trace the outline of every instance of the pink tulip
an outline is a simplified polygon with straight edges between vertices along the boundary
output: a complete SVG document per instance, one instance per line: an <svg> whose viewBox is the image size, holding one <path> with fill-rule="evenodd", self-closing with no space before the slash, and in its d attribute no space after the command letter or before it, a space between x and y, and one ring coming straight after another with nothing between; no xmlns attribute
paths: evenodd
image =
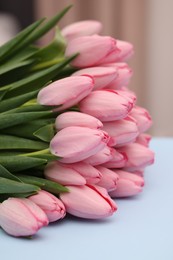
<svg viewBox="0 0 173 260"><path fill-rule="evenodd" d="M142 187L138 185L133 181L129 179L123 178L119 178L118 183L117 181L117 186L116 190L109 192L109 195L113 198L123 197L127 197L136 195L142 191Z"/></svg>
<svg viewBox="0 0 173 260"><path fill-rule="evenodd" d="M124 119L108 122L104 122L103 129L103 130L107 132L111 138L108 144L111 146L115 146L118 147L134 141L137 137L139 133L138 130L136 123L132 118L128 117L127 117Z"/></svg>
<svg viewBox="0 0 173 260"><path fill-rule="evenodd" d="M109 192L116 189L117 185L118 177L119 179L118 174L111 170L105 167L101 166L96 166L96 169L100 171L102 175L101 179L100 180L97 184L97 185L102 187L106 189Z"/></svg>
<svg viewBox="0 0 173 260"><path fill-rule="evenodd" d="M108 55L107 56L105 60L104 59L104 63L120 62L124 62L130 59L134 52L133 47L133 45L131 43L123 41L117 40L116 41L117 48L121 51L117 53L113 52Z"/></svg>
<svg viewBox="0 0 173 260"><path fill-rule="evenodd" d="M118 74L118 75L110 84L106 86L106 88L111 89L116 89L114 90L121 89L123 87L128 85L133 73L132 74L132 69L127 65L129 64L123 63L109 63L111 64L106 64L103 66L110 67L111 67L117 70Z"/></svg>
<svg viewBox="0 0 173 260"><path fill-rule="evenodd" d="M121 119L127 117L128 113L129 113L133 106L133 101L132 99L130 100L129 96L125 97L125 95L118 92L114 90L98 90L90 93L87 97L82 100L79 104L80 111L91 115L95 117L104 122L107 121L112 121Z"/></svg>
<svg viewBox="0 0 173 260"><path fill-rule="evenodd" d="M123 153L121 153L117 151L113 148L111 148L112 158L112 159L102 165L103 166L109 168L121 168L125 166L127 159L125 154Z"/></svg>
<svg viewBox="0 0 173 260"><path fill-rule="evenodd" d="M57 161L52 161L46 165L44 172L45 177L50 180L57 182L60 184L65 185L82 185L86 184L86 182L85 178L78 173L78 172L64 164Z"/></svg>
<svg viewBox="0 0 173 260"><path fill-rule="evenodd" d="M109 54L115 53L115 54L119 53L119 49L116 46L116 40L110 37L106 36L92 35L94 36L82 36L74 39L68 42L65 54L68 57L76 53L80 54L73 60L71 64L75 67L82 68L97 66L101 64L104 64L104 60L106 59Z"/></svg>
<svg viewBox="0 0 173 260"><path fill-rule="evenodd" d="M89 164L83 161L79 162L70 164L66 164L66 167L70 168L77 172L82 176L85 178L87 184L95 184L100 180L101 176L101 174L96 168Z"/></svg>
<svg viewBox="0 0 173 260"><path fill-rule="evenodd" d="M42 209L33 202L28 199L22 198L9 198L1 203L0 206L0 226L9 234L13 236L30 236L34 234L42 227L48 225L48 220L46 215Z"/></svg>
<svg viewBox="0 0 173 260"><path fill-rule="evenodd" d="M57 117L55 122L55 126L57 130L60 130L67 127L74 126L88 127L89 128L98 129L102 128L103 125L101 121L94 117L84 113L76 112L70 111L72 112L66 112L61 114Z"/></svg>
<svg viewBox="0 0 173 260"><path fill-rule="evenodd" d="M91 20L88 20L84 21L80 21L73 23L69 25L68 25L61 30L61 34L64 36L67 41L71 40L80 36L88 36L100 33L100 32L102 29L102 24L98 21Z"/></svg>
<svg viewBox="0 0 173 260"><path fill-rule="evenodd" d="M112 170L117 174L119 178L127 179L132 181L137 185L143 187L144 185L144 179L143 177L136 174L133 174L133 173L122 170L121 170L115 169L117 170Z"/></svg>
<svg viewBox="0 0 173 260"><path fill-rule="evenodd" d="M146 131L151 127L152 123L151 117L150 116L147 110L141 107L137 106L136 106L131 110L130 115L136 120L138 128L140 133L142 133Z"/></svg>
<svg viewBox="0 0 173 260"><path fill-rule="evenodd" d="M94 90L98 89L102 89L106 87L108 85L118 77L117 69L112 67L90 67L92 68L87 68L80 70L79 70L72 75L78 76L79 75L89 75L93 77L94 81Z"/></svg>
<svg viewBox="0 0 173 260"><path fill-rule="evenodd" d="M87 158L98 152L104 148L108 142L109 138L108 134L100 130L87 128L88 127L81 127L76 126L72 127L67 127L59 131L53 138L50 143L50 149L52 153L53 154L57 156L62 157L59 161L66 163L71 163L78 162Z"/></svg>
<svg viewBox="0 0 173 260"><path fill-rule="evenodd" d="M86 159L85 158L85 162L94 166L99 165L105 163L109 161L113 158L112 151L112 149L110 147L106 146L103 149L97 153Z"/></svg>
<svg viewBox="0 0 173 260"><path fill-rule="evenodd" d="M117 207L113 200L112 201L105 189L95 185L84 185L82 186L67 186L70 192L60 194L60 198L63 202L66 208L66 211L71 214L78 217L92 219L98 219L108 217L110 216L116 211Z"/></svg>
<svg viewBox="0 0 173 260"><path fill-rule="evenodd" d="M142 145L137 143L132 143L134 144L129 144L125 146L118 148L118 151L121 152L126 155L127 159L127 160L124 167L127 171L129 170L131 171L140 169L152 164L154 161L154 154L151 150L146 147Z"/></svg>
<svg viewBox="0 0 173 260"><path fill-rule="evenodd" d="M92 90L94 86L94 84L93 79L89 76L76 76L72 77L67 77L56 81L41 89L38 95L37 100L39 104L49 106L60 106L54 110L57 111L63 110L77 104L80 101L89 94Z"/></svg>
<svg viewBox="0 0 173 260"><path fill-rule="evenodd" d="M49 222L53 222L58 220L64 218L66 214L65 208L62 202L56 197L50 193L43 190L41 190L35 195L30 196L29 199L35 203L37 205L44 211L48 218Z"/></svg>
<svg viewBox="0 0 173 260"><path fill-rule="evenodd" d="M149 146L149 143L151 139L151 136L148 134L143 134L145 133L141 134L137 137L137 138L135 142L147 147Z"/></svg>

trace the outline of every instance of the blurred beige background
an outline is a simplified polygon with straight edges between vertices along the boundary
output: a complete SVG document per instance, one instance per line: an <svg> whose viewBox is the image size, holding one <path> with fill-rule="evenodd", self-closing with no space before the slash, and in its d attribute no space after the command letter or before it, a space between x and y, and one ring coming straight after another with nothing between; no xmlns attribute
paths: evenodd
<svg viewBox="0 0 173 260"><path fill-rule="evenodd" d="M172 30L173 20L173 0L86 0L33 0L34 20L44 16L50 17L68 5L73 3L73 7L59 24L61 28L68 24L79 20L94 19L101 21L104 27L103 34L112 36L116 38L128 41L134 44L135 54L129 64L133 68L134 74L130 85L130 89L134 90L138 97L138 104L147 108L152 116L154 123L150 133L156 136L173 136L173 68L173 34ZM44 39L42 43L47 41L53 36L50 34Z"/></svg>

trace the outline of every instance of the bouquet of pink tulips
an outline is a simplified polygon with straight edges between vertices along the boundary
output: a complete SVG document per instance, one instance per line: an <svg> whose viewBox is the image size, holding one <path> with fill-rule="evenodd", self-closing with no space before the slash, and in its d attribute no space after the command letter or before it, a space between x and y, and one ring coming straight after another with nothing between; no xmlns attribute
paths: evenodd
<svg viewBox="0 0 173 260"><path fill-rule="evenodd" d="M66 213L82 218L97 219L111 216L117 209L115 198L133 196L141 192L144 184L144 168L154 162L154 154L148 147L150 139L149 135L145 133L152 123L149 113L143 108L136 105L136 96L127 87L133 72L126 63L133 53L133 47L130 43L99 35L102 25L97 21L83 21L72 24L60 30L56 29L55 39L48 45L43 47L33 45L35 41L57 24L70 7L68 7L47 22L42 19L36 22L21 32L12 40L0 47L0 201L0 227L9 234L15 236L30 236L34 234L42 227L65 217Z"/></svg>

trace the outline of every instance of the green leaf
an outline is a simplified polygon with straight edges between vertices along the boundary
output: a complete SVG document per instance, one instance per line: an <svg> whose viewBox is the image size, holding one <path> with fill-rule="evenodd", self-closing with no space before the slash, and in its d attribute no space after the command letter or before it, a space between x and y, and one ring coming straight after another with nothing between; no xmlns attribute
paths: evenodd
<svg viewBox="0 0 173 260"><path fill-rule="evenodd" d="M36 97L38 93L38 90L34 91L21 95L7 99L0 102L0 112L2 112L18 107L31 99Z"/></svg>
<svg viewBox="0 0 173 260"><path fill-rule="evenodd" d="M42 87L53 78L68 64L77 56L76 54L68 58L66 58L63 62L53 65L53 66L46 69L42 70L16 82L12 83L14 84L3 86L5 87L1 87L1 90L8 90L8 91L5 96L5 98L9 98L12 97L32 91L39 89Z"/></svg>
<svg viewBox="0 0 173 260"><path fill-rule="evenodd" d="M33 59L31 60L26 60L18 62L15 60L12 62L10 62L3 64L4 65L0 67L0 75L1 75L17 68L23 67L27 65L32 64L34 60Z"/></svg>
<svg viewBox="0 0 173 260"><path fill-rule="evenodd" d="M35 158L19 155L16 155L12 156L0 156L0 164L4 166L8 171L13 172L23 171L24 170L36 167L43 165L44 165L48 162L47 161L46 159Z"/></svg>
<svg viewBox="0 0 173 260"><path fill-rule="evenodd" d="M55 182L45 179L33 176L19 175L17 176L25 183L27 183L39 186L40 188L52 193L53 193L57 195L60 193L64 192L68 192L68 189L65 187L61 185L56 182Z"/></svg>
<svg viewBox="0 0 173 260"><path fill-rule="evenodd" d="M0 150L40 150L48 148L48 144L44 143L45 142L36 141L19 137L7 135L2 135L1 133L0 138Z"/></svg>
<svg viewBox="0 0 173 260"><path fill-rule="evenodd" d="M51 114L53 113L49 111L46 111L42 112L26 112L20 113L4 114L0 114L0 129L5 129L5 128L21 124L27 122L37 119L47 116L53 115Z"/></svg>
<svg viewBox="0 0 173 260"><path fill-rule="evenodd" d="M10 56L11 56L20 48L18 47L22 45L22 42L26 42L26 40L27 36L31 34L45 19L46 18L41 19L32 24L22 31L15 37L11 40L6 43L0 47L0 59L1 63L6 59Z"/></svg>
<svg viewBox="0 0 173 260"><path fill-rule="evenodd" d="M36 131L33 134L33 135L46 142L50 142L53 137L54 137L55 133L54 129L53 124L48 124L50 125L46 125L40 128Z"/></svg>
<svg viewBox="0 0 173 260"><path fill-rule="evenodd" d="M16 181L8 179L1 177L0 178L0 194L4 194L9 193L7 194L14 193L25 193L36 192L40 190L40 188L38 186L30 184L23 183Z"/></svg>
<svg viewBox="0 0 173 260"><path fill-rule="evenodd" d="M16 176L11 173L4 167L0 164L0 177L6 178L9 179L16 181L22 182L21 181L17 176Z"/></svg>
<svg viewBox="0 0 173 260"><path fill-rule="evenodd" d="M9 193L1 194L0 197L0 202L4 202L3 201L8 199L10 197L25 198L29 197L29 196L37 194L38 191L34 191L32 192L18 193Z"/></svg>

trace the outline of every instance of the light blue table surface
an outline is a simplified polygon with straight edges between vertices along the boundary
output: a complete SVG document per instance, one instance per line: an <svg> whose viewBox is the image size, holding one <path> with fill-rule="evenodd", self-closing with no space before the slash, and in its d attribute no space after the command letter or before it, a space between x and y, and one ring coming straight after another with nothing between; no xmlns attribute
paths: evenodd
<svg viewBox="0 0 173 260"><path fill-rule="evenodd" d="M151 144L151 148L156 152L156 160L154 165L147 168L145 175L145 187L143 193L136 197L129 199L117 200L118 210L113 216L103 221L90 221L73 218L67 218L55 224L50 225L39 231L37 235L31 239L14 238L7 235L0 229L0 259L5 260L29 260L34 259L81 260L148 260L173 260L173 139L165 139L154 139Z"/></svg>

